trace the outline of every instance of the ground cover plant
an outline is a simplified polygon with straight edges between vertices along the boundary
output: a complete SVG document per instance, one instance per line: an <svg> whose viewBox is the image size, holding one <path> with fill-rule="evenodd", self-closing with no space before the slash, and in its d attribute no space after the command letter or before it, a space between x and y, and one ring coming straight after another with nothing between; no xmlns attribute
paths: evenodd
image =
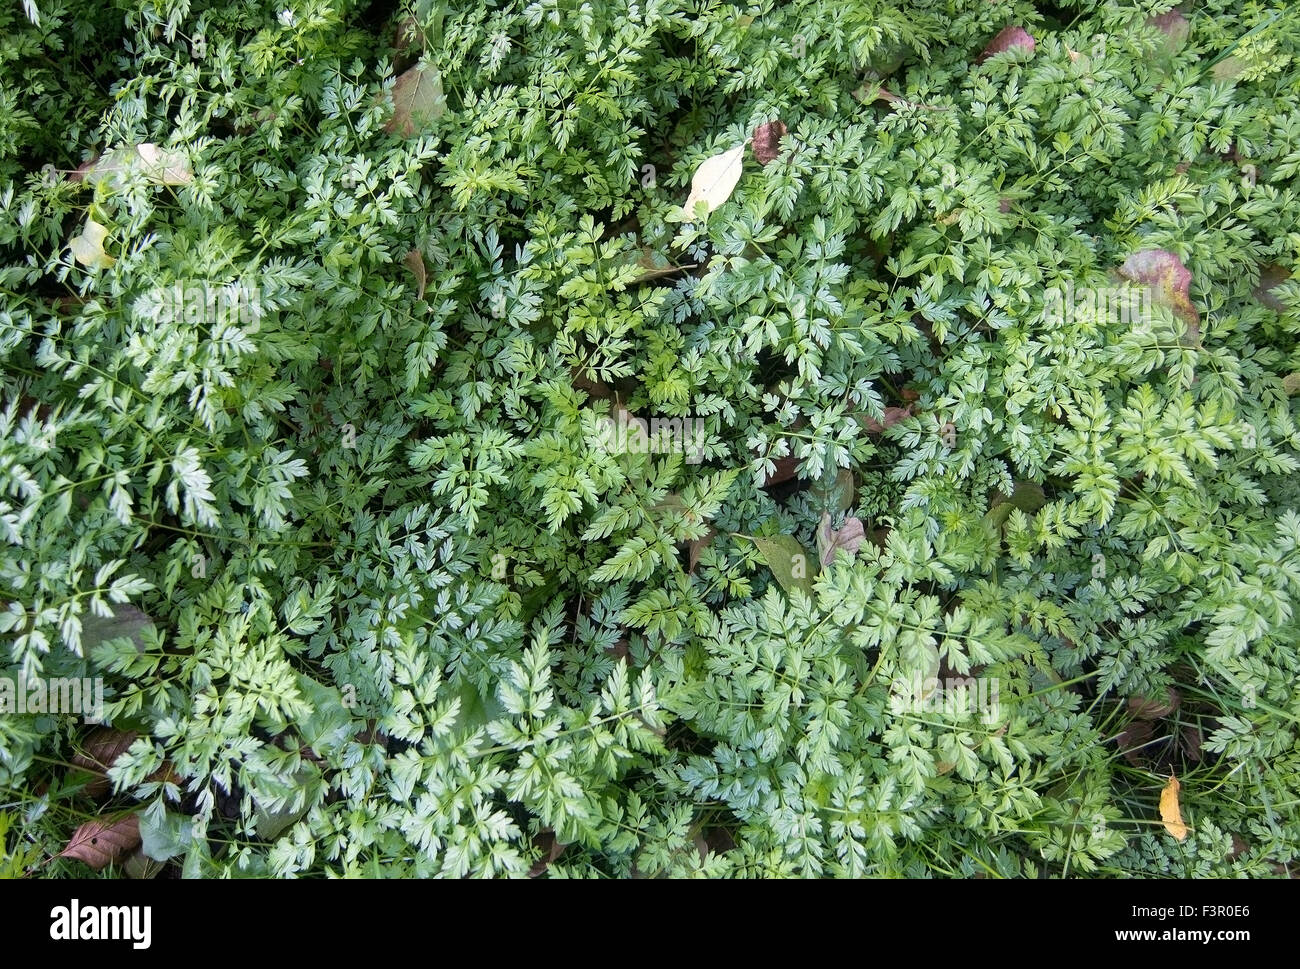
<svg viewBox="0 0 1300 969"><path fill-rule="evenodd" d="M969 877L1290 876L1300 847L1300 674L1299 345L1300 14L1279 2L535 0L240 0L4 0L0 29L0 872L48 876Z"/></svg>

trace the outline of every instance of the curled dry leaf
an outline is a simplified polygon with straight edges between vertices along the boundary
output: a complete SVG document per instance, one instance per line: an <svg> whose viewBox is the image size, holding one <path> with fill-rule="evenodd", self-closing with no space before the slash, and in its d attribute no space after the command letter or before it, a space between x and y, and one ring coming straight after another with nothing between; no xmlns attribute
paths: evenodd
<svg viewBox="0 0 1300 969"><path fill-rule="evenodd" d="M1214 65L1211 72L1215 80L1221 81L1234 79L1240 76L1245 70L1248 62L1243 58L1232 55Z"/></svg>
<svg viewBox="0 0 1300 969"><path fill-rule="evenodd" d="M141 845L138 816L133 813L111 819L96 819L82 824L73 834L67 845L58 857L69 857L82 861L95 870L101 870L109 864L127 857Z"/></svg>
<svg viewBox="0 0 1300 969"><path fill-rule="evenodd" d="M695 206L702 201L706 207L706 214L714 211L728 200L738 183L742 173L745 143L706 159L699 167L693 176L691 190L679 214L675 213L677 221L692 221L695 217Z"/></svg>
<svg viewBox="0 0 1300 969"><path fill-rule="evenodd" d="M1176 777L1171 775L1160 796L1159 808L1161 820L1169 834L1179 841L1185 840L1190 830L1182 818L1179 800L1180 784Z"/></svg>
<svg viewBox="0 0 1300 969"><path fill-rule="evenodd" d="M690 263L679 265L675 264L664 255L649 247L641 247L633 264L641 272L629 281L627 285L635 285L691 269L697 268L698 264Z"/></svg>
<svg viewBox="0 0 1300 969"><path fill-rule="evenodd" d="M1002 526L1013 510L1018 509L1029 515L1035 512L1045 504L1047 499L1042 485L1029 481L1016 481L1011 496L1004 495L1000 491L992 503L985 519L995 526Z"/></svg>
<svg viewBox="0 0 1300 969"><path fill-rule="evenodd" d="M994 37L981 54L977 61L981 62L994 55L1017 49L1025 50L1029 53L1033 53L1036 46L1034 39L1024 28L1017 26L1007 26Z"/></svg>
<svg viewBox="0 0 1300 969"><path fill-rule="evenodd" d="M779 119L759 125L755 130L752 137L752 148L755 157L763 166L775 160L779 154L779 144L788 129Z"/></svg>
<svg viewBox="0 0 1300 969"><path fill-rule="evenodd" d="M930 111L947 111L951 110L949 106L933 105L910 101L875 83L869 83L862 86L853 92L853 96L858 100L863 102L874 101L884 101L893 105Z"/></svg>
<svg viewBox="0 0 1300 969"><path fill-rule="evenodd" d="M709 546L716 535L716 529L710 526L701 538L693 540L689 543L689 562L688 573L693 575L704 549Z"/></svg>
<svg viewBox="0 0 1300 969"><path fill-rule="evenodd" d="M109 268L115 264L116 259L105 252L103 245L109 231L93 219L88 217L80 235L71 239L70 246L73 257L79 264L91 268Z"/></svg>
<svg viewBox="0 0 1300 969"><path fill-rule="evenodd" d="M848 517L841 528L837 530L831 528L831 515L823 513L817 536L819 559L823 567L833 563L839 550L843 550L848 558L852 559L865 539L865 529L861 520L855 517Z"/></svg>
<svg viewBox="0 0 1300 969"><path fill-rule="evenodd" d="M1129 280L1149 287L1153 298L1169 307L1187 324L1189 345L1200 345L1199 315L1190 298L1191 273L1176 254L1165 250L1148 250L1132 254L1119 269L1120 275Z"/></svg>
<svg viewBox="0 0 1300 969"><path fill-rule="evenodd" d="M423 299L427 283L427 273L422 253L417 249L411 249L403 258L403 264L413 273L417 286L417 299Z"/></svg>
<svg viewBox="0 0 1300 969"><path fill-rule="evenodd" d="M533 839L533 843L543 854L529 871L529 878L535 878L543 874L551 863L557 860L568 844L558 841L552 828L536 834Z"/></svg>

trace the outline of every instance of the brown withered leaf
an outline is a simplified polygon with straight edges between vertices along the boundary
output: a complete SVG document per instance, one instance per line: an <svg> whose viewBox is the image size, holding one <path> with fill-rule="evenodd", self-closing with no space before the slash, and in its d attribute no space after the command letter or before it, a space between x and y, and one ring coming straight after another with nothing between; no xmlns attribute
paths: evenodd
<svg viewBox="0 0 1300 969"><path fill-rule="evenodd" d="M82 861L95 870L101 870L109 864L129 856L141 843L138 815L133 814L112 818L96 819L82 824L73 834L67 845L58 857L69 857Z"/></svg>
<svg viewBox="0 0 1300 969"><path fill-rule="evenodd" d="M1128 701L1128 708L1131 715L1139 720L1157 720L1167 717L1177 709L1181 700L1181 695L1175 688L1169 688L1166 699L1152 698L1141 696L1130 697Z"/></svg>
<svg viewBox="0 0 1300 969"><path fill-rule="evenodd" d="M649 247L642 247L633 266L643 271L628 282L629 286L635 285L688 270L698 268L698 263L676 264L660 253Z"/></svg>
<svg viewBox="0 0 1300 969"><path fill-rule="evenodd" d="M776 468L766 479L763 484L763 488L768 488L796 477L799 463L799 459L795 456L791 455L773 460Z"/></svg>
<svg viewBox="0 0 1300 969"><path fill-rule="evenodd" d="M549 829L541 832L533 838L533 844L543 852L542 856L529 871L529 878L535 878L544 873L548 866L562 854L567 845L558 841L553 830Z"/></svg>
<svg viewBox="0 0 1300 969"><path fill-rule="evenodd" d="M912 407L910 403L907 407L888 406L884 409L882 422L869 415L859 415L859 418L869 433L880 433L907 418L912 416Z"/></svg>
<svg viewBox="0 0 1300 969"><path fill-rule="evenodd" d="M1024 28L1017 26L1007 26L993 38L976 61L981 62L994 55L1016 49L1021 49L1033 54L1036 46L1034 39Z"/></svg>
<svg viewBox="0 0 1300 969"><path fill-rule="evenodd" d="M863 85L853 92L853 96L861 102L882 101L896 105L924 110L944 112L952 109L948 106L933 105L910 101L892 92L875 82L871 82Z"/></svg>
<svg viewBox="0 0 1300 969"><path fill-rule="evenodd" d="M855 517L848 517L841 528L837 530L831 527L831 515L824 513L821 519L817 535L817 541L820 561L823 566L829 566L835 561L838 551L842 549L849 559L853 558L866 537L864 525L861 520Z"/></svg>
<svg viewBox="0 0 1300 969"><path fill-rule="evenodd" d="M1154 734L1153 726L1147 721L1130 721L1117 738L1117 744L1120 751L1128 763L1136 767L1141 767L1144 761L1146 745L1152 738Z"/></svg>
<svg viewBox="0 0 1300 969"><path fill-rule="evenodd" d="M1287 305L1277 295L1273 293L1273 289L1290 280L1292 274L1284 267L1274 263L1261 267L1259 281L1253 291L1254 297L1265 306L1277 312L1281 313L1286 311Z"/></svg>
<svg viewBox="0 0 1300 969"><path fill-rule="evenodd" d="M103 727L91 732L86 739L84 750L74 753L71 763L94 776L82 790L91 797L100 797L109 792L110 786L106 773L116 760L127 750L137 737L136 732Z"/></svg>
<svg viewBox="0 0 1300 969"><path fill-rule="evenodd" d="M580 368L574 367L571 371L571 383L577 389L584 391L593 399L608 399L614 397L614 389L603 382L589 378Z"/></svg>
<svg viewBox="0 0 1300 969"><path fill-rule="evenodd" d="M395 133L407 138L413 137L426 130L430 122L439 118L445 113L446 105L441 76L438 70L431 66L422 67L418 65L402 73L395 82L392 93L394 114L383 129L390 134Z"/></svg>
<svg viewBox="0 0 1300 969"><path fill-rule="evenodd" d="M717 533L713 527L709 527L702 537L691 541L689 545L689 561L688 574L693 575L704 549L710 544Z"/></svg>
<svg viewBox="0 0 1300 969"><path fill-rule="evenodd" d="M758 125L752 136L752 147L755 158L764 166L777 158L779 154L779 143L788 130L780 119Z"/></svg>
<svg viewBox="0 0 1300 969"><path fill-rule="evenodd" d="M1174 9L1163 14L1153 16L1146 19L1146 26L1155 28L1165 35L1165 48L1167 52L1174 53L1181 49L1185 43L1190 33L1190 23L1178 9Z"/></svg>
<svg viewBox="0 0 1300 969"><path fill-rule="evenodd" d="M427 273L422 253L417 249L412 249L403 256L403 264L413 273L417 286L417 299L423 299L427 283Z"/></svg>

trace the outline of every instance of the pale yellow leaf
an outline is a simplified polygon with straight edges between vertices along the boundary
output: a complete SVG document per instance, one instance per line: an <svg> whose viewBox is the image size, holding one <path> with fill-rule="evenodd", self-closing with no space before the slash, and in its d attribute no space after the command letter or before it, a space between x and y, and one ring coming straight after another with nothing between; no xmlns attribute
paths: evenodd
<svg viewBox="0 0 1300 969"><path fill-rule="evenodd" d="M686 221L694 219L696 202L704 202L709 213L713 212L728 200L737 185L742 173L745 144L743 143L727 151L706 159L695 172L690 193L682 208L682 218Z"/></svg>
<svg viewBox="0 0 1300 969"><path fill-rule="evenodd" d="M190 184L194 180L188 159L182 151L161 149L156 144L144 143L133 147L118 148L105 154L87 168L81 176L90 183L106 181L114 188L122 187L128 175L139 172L154 183L173 186Z"/></svg>
<svg viewBox="0 0 1300 969"><path fill-rule="evenodd" d="M117 261L104 251L103 244L108 234L108 229L88 217L80 235L72 239L70 245L74 259L80 264L92 268L109 268Z"/></svg>

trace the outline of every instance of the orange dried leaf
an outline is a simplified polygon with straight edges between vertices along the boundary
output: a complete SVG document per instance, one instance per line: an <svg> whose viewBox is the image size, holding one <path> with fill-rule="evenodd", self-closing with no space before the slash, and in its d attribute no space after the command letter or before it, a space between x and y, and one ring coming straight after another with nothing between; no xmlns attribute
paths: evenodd
<svg viewBox="0 0 1300 969"><path fill-rule="evenodd" d="M1183 820L1181 813L1179 799L1180 784L1176 777L1171 775L1160 796L1159 809L1162 822L1169 834L1179 841L1185 840L1190 830Z"/></svg>

